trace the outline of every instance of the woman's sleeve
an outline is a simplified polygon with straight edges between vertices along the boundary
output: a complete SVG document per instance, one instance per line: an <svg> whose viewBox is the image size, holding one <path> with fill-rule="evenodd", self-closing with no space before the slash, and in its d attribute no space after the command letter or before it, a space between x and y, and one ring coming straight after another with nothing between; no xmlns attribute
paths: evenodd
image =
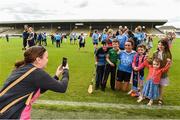
<svg viewBox="0 0 180 120"><path fill-rule="evenodd" d="M33 81L36 87L42 89L42 93L43 92L47 90L51 90L55 92L59 92L63 93L67 91L66 90L68 85L69 77L69 71L66 69L64 69L64 71L62 75L62 79L60 80L56 80L56 79L52 77L44 71L42 70L38 71L38 74L37 72L34 78L37 78L32 80L35 80Z"/></svg>

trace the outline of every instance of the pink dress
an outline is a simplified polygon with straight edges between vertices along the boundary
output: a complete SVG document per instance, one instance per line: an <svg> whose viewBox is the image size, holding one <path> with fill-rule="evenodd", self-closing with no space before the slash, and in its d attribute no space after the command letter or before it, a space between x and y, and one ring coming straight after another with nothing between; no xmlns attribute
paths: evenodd
<svg viewBox="0 0 180 120"><path fill-rule="evenodd" d="M20 120L30 120L31 118L30 119L32 107L32 103L34 103L36 99L40 96L40 89L38 89L38 90L31 100L28 106L27 104L26 106L22 112L21 115Z"/></svg>

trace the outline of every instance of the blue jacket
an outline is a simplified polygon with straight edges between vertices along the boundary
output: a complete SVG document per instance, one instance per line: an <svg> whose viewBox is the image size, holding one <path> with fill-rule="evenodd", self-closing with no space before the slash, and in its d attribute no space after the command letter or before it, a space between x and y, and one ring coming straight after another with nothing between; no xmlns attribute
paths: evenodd
<svg viewBox="0 0 180 120"><path fill-rule="evenodd" d="M124 51L121 51L118 58L120 61L119 65L118 66L118 70L130 73L132 72L132 64L134 56L136 53L135 51L131 51L130 53L126 52L126 50L122 50Z"/></svg>

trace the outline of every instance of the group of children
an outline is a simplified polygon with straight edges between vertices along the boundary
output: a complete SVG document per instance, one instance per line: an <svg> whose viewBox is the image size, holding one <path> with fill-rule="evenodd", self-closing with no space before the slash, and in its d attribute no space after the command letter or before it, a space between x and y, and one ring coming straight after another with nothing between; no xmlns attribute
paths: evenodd
<svg viewBox="0 0 180 120"><path fill-rule="evenodd" d="M162 106L163 102L162 98L164 89L163 88L168 85L168 77L167 72L170 67L172 58L171 53L169 49L168 42L162 39L158 43L157 51L153 54L153 56L150 60L148 54L147 46L142 43L142 42L137 45L136 50L137 51L133 51L134 41L129 38L128 40L124 42L124 49L121 49L120 42L122 41L120 41L115 38L116 39L112 39L112 46L108 46L107 44L103 44L103 46L98 49L95 48L96 52L95 51L96 71L96 79L95 90L99 90L100 86L102 91L105 91L106 85L108 78L109 74L111 73L110 85L112 90L117 90L128 91L129 89L129 83L131 83L131 90L127 93L132 96L137 96L138 98L137 102L139 103L140 102L146 98L150 100L149 101L147 105L151 105L153 104L153 100L158 100L158 104ZM148 75L146 79L146 81L144 84L144 68L147 67L148 69ZM93 42L93 43L96 47L98 43L94 41ZM94 34L93 38L97 37Z"/></svg>

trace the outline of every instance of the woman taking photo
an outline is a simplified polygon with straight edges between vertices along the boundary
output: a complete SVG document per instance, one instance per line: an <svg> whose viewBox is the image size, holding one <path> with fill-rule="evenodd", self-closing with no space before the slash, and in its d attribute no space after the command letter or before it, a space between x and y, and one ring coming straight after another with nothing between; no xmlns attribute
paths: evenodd
<svg viewBox="0 0 180 120"><path fill-rule="evenodd" d="M69 77L68 69L68 65L67 63L65 67L59 66L57 69L54 77L52 77L47 73L43 70L47 64L48 62L48 53L44 47L40 46L34 46L27 49L24 53L24 60L15 63L15 68L7 79L3 87L0 91L0 119L30 119L31 105L38 97L41 93L43 93L47 90L51 90L57 92L63 93L66 91L68 83ZM61 81L58 81L59 77L62 73L62 77Z"/></svg>

